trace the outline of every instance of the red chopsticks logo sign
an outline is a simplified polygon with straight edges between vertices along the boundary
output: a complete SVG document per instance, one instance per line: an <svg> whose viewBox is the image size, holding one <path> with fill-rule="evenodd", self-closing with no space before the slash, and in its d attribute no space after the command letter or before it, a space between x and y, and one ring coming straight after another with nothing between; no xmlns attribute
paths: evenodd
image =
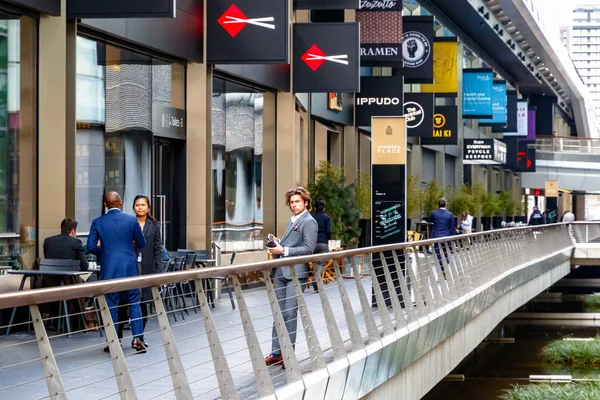
<svg viewBox="0 0 600 400"><path fill-rule="evenodd" d="M274 22L274 17L249 18L233 3L218 20L218 22L232 37L236 37L247 25L252 25L269 29L275 29L275 25L266 23L267 22Z"/></svg>
<svg viewBox="0 0 600 400"><path fill-rule="evenodd" d="M348 55L336 55L328 56L314 43L304 54L301 58L308 66L313 72L317 71L323 63L327 61L345 65L349 64L348 60L347 62Z"/></svg>

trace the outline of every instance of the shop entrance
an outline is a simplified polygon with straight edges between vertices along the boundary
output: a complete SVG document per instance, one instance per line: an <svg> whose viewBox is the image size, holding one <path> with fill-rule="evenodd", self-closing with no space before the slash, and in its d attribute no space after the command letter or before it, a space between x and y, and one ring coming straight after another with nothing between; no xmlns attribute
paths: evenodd
<svg viewBox="0 0 600 400"><path fill-rule="evenodd" d="M153 201L153 215L159 221L164 245L170 252L180 248L185 248L185 192L186 179L185 174L185 142L182 140L170 139L155 137L153 144L153 171L152 175Z"/></svg>

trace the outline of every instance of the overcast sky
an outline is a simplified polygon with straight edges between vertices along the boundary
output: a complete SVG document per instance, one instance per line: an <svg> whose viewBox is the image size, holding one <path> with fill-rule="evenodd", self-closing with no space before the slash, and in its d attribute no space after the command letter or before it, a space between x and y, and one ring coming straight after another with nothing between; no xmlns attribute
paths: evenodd
<svg viewBox="0 0 600 400"><path fill-rule="evenodd" d="M545 13L545 20L556 26L567 25L571 25L572 11L577 5L600 5L600 0L537 0L536 3L543 6L540 10Z"/></svg>

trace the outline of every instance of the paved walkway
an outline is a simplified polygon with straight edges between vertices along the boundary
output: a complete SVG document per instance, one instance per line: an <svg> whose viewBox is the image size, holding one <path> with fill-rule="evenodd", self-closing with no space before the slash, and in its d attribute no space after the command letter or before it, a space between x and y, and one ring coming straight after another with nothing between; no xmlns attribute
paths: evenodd
<svg viewBox="0 0 600 400"><path fill-rule="evenodd" d="M76 335L50 338L69 399L119 399L109 356L102 351L106 341L96 332L74 334ZM37 346L33 334L19 333L0 337L0 399L39 399L48 397ZM183 322L178 312L178 322L173 324L173 330L191 388L196 399L214 399L220 396L203 323L199 315L190 310L190 314ZM172 386L165 354L156 319L152 318L147 324L146 339L151 347L146 354L135 354L129 345L131 339L124 339L124 349L138 399L173 399ZM226 293L217 303L213 315L240 398L257 398L254 377L238 311L233 311ZM270 354L272 319L265 289L261 287L244 291L254 325L264 354ZM311 288L304 293L322 349L330 349L330 344L319 297ZM326 289L344 340L348 341L349 337L337 284L328 284ZM299 322L296 353L301 361L303 370L309 370L308 350L304 333ZM355 283L353 279L344 281L361 329L364 325ZM270 367L270 372L277 385L285 384L285 373L280 367ZM370 300L371 287L370 280L368 277L361 279ZM6 368L17 363L24 363L18 366ZM378 311L375 317L379 323ZM56 332L48 332L52 336Z"/></svg>

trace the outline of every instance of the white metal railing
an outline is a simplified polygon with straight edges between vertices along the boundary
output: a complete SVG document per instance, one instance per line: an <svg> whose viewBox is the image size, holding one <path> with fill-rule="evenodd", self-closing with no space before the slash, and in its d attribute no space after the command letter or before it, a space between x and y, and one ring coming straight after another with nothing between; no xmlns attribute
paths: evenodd
<svg viewBox="0 0 600 400"><path fill-rule="evenodd" d="M196 399L270 397L276 393L285 398L324 398L325 393L344 393L344 398L359 398L402 370L459 329L519 283L507 278L533 260L545 258L573 248L570 225L557 225L504 229L440 239L360 249L234 266L226 266L0 294L0 311L5 316L18 306L22 307L17 318L10 326L14 333L0 338L0 398L98 399L119 397L123 399L156 398ZM152 305L144 335L150 346L144 355L129 349L131 335L123 337L122 348L104 294L151 286L153 299L141 302L143 306ZM72 319L88 318L97 310L102 335L85 325L70 335L56 332L50 325L59 325L64 316L44 315L41 304L79 298L90 299L89 304L98 304L80 313L77 307L67 308ZM315 271L312 282L301 281L294 268L290 268L291 287L285 292L272 285L269 276L272 270L292 264L311 263ZM228 275L234 292L235 310L226 295L210 307L203 289L204 280ZM274 338L279 341L285 367L265 365L264 356L271 353ZM238 275L255 273L263 278L263 286L243 290ZM482 289L499 281L506 282L503 287L488 291L474 306L464 307L466 298L482 293ZM357 361L378 350L381 354L375 366ZM0 324L0 332L9 327L4 318ZM293 340L298 318L302 326ZM101 351L108 343L108 354Z"/></svg>
<svg viewBox="0 0 600 400"><path fill-rule="evenodd" d="M600 139L569 137L544 137L542 138L537 138L535 144L536 150L542 152L558 152L573 153L596 154L600 154Z"/></svg>

